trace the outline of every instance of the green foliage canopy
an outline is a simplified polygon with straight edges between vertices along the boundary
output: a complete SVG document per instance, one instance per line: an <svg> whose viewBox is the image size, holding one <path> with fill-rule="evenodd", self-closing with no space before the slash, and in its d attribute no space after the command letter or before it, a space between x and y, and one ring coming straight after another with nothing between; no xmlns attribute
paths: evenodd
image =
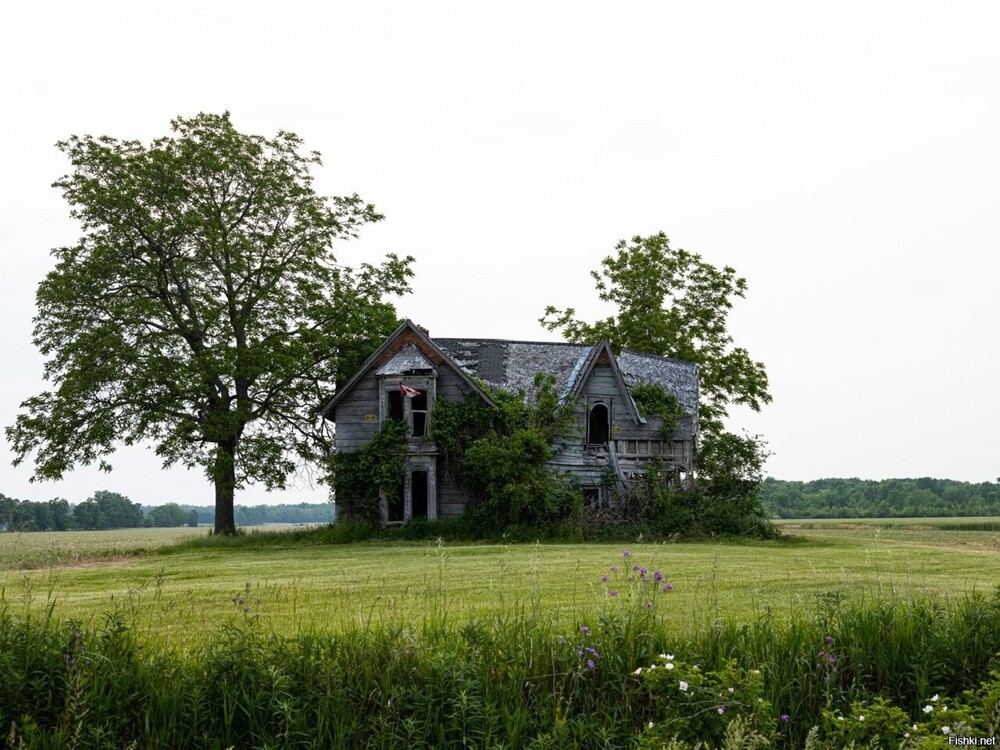
<svg viewBox="0 0 1000 750"><path fill-rule="evenodd" d="M548 330L560 330L567 340L583 344L607 337L616 348L674 357L700 365L700 430L707 438L720 433L730 404L746 405L758 412L771 398L764 364L753 360L745 348L735 347L726 322L735 297L745 297L747 282L728 266L717 268L693 253L671 247L663 232L646 237L636 236L629 242L622 240L614 247L616 254L603 259L601 271L591 271L600 300L614 304L616 314L589 324L576 318L575 308L558 309L549 305L540 321Z"/></svg>
<svg viewBox="0 0 1000 750"><path fill-rule="evenodd" d="M386 295L407 293L412 259L389 255L380 265L362 264L355 270L337 264L331 246L383 217L357 196L325 198L314 191L311 169L321 164L318 153L304 153L299 137L284 131L271 138L237 132L227 114L174 119L171 135L145 144L107 137L75 136L59 144L74 170L56 182L84 231L78 244L53 250L57 265L38 287L34 342L46 358L45 375L55 388L25 400L15 423L5 430L18 464L33 453L35 479L58 479L79 464L97 463L109 471L108 457L118 444L151 441L165 464L202 468L215 486L216 533L234 532L233 491L252 481L279 489L300 463L320 460L330 446L314 415L325 397L398 322Z"/></svg>

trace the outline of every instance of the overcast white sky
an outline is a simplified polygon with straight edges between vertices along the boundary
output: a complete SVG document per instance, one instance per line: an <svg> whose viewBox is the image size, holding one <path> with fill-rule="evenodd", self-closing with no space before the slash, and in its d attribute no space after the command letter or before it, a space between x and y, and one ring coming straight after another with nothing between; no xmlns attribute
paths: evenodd
<svg viewBox="0 0 1000 750"><path fill-rule="evenodd" d="M389 250L417 257L414 294L398 302L398 311L440 335L551 340L537 322L545 305L574 306L589 319L602 314L588 274L621 238L664 230L674 244L745 275L750 291L730 315L735 341L767 365L774 402L761 415L739 415L731 425L765 435L773 452L767 472L780 479L931 476L983 482L1000 476L997 321L1000 260L1000 4L993 2L671 2L259 2L252 0L44 0L7 6L0 32L0 259L0 425L12 424L20 401L44 389L41 358L30 342L35 287L52 265L49 250L79 237L53 181L69 169L53 143L75 133L148 140L167 133L172 116L229 110L238 129L269 136L290 129L325 156L316 186L327 194L359 193L388 217L340 252L344 260L374 259ZM61 482L29 485L30 467L11 468L7 444L0 447L0 492L20 499L81 501L98 489L116 490L143 504L213 502L211 487L199 473L162 470L147 450L121 451L111 475L80 469ZM255 487L238 494L238 504L326 499L302 481L293 492L269 495Z"/></svg>

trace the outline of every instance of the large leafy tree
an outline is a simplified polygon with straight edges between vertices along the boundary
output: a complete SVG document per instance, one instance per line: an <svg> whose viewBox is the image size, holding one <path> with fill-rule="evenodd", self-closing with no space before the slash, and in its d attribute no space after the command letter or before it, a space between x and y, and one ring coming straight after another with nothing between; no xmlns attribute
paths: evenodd
<svg viewBox="0 0 1000 750"><path fill-rule="evenodd" d="M565 338L574 342L592 342L606 336L615 347L679 358L700 365L700 432L708 441L722 434L729 405L743 404L758 412L771 398L764 364L753 360L745 349L735 346L726 323L734 299L745 297L747 282L728 266L718 268L706 262L700 255L672 248L663 232L646 237L636 236L629 242L622 240L615 247L615 254L604 259L600 270L591 272L600 299L615 306L616 313L593 323L577 320L574 308L547 307L540 322L549 330L561 330Z"/></svg>
<svg viewBox="0 0 1000 750"><path fill-rule="evenodd" d="M271 138L237 132L227 114L174 119L171 134L149 144L107 137L75 136L59 144L74 170L57 182L84 232L78 244L53 250L57 265L38 286L34 342L47 359L45 373L54 389L25 400L15 424L5 429L19 463L34 453L34 479L58 479L77 465L96 462L109 471L108 457L118 445L150 441L165 463L203 468L215 487L215 532L232 533L234 491L250 481L281 489L296 467L322 458L327 445L315 412L341 378L397 324L395 310L385 297L407 292L412 259L390 255L381 263L349 268L337 264L332 246L382 216L357 196L327 198L315 193L311 170L320 164L319 154L304 152L300 138L284 131Z"/></svg>

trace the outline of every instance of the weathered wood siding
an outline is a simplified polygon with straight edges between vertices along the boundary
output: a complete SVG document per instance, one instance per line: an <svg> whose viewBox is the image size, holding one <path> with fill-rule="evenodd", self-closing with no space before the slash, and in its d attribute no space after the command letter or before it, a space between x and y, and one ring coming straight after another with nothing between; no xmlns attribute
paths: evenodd
<svg viewBox="0 0 1000 750"><path fill-rule="evenodd" d="M357 452L375 436L380 426L378 421L379 409L379 383L372 370L364 376L336 407L335 445L338 452L351 453ZM368 420L368 415L374 415L374 420Z"/></svg>

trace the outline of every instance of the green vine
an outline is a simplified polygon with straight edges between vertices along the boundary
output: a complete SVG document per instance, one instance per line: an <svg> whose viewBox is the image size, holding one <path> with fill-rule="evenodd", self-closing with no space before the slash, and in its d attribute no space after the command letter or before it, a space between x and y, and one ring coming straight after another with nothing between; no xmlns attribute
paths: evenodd
<svg viewBox="0 0 1000 750"><path fill-rule="evenodd" d="M491 395L498 408L492 409L471 396L460 402L439 401L436 405L431 433L436 445L445 457L445 470L453 474L476 494L477 500L466 512L474 524L482 530L493 530L512 524L555 520L566 517L581 503L579 490L552 473L546 465L552 456L552 441L566 435L575 425L571 404L561 402L555 389L555 380L551 375L538 374L531 399L523 392L492 391Z"/></svg>
<svg viewBox="0 0 1000 750"><path fill-rule="evenodd" d="M661 435L665 440L670 438L674 430L676 430L683 413L676 397L661 386L656 384L640 384L631 389L631 395L639 410L641 415L647 418L652 417L658 417L662 419L660 430Z"/></svg>
<svg viewBox="0 0 1000 750"><path fill-rule="evenodd" d="M406 425L402 421L386 420L381 429L363 449L354 453L339 453L334 455L333 464L335 495L338 506L338 514L367 523L376 524L381 521L381 494L392 497L399 493L405 479Z"/></svg>

